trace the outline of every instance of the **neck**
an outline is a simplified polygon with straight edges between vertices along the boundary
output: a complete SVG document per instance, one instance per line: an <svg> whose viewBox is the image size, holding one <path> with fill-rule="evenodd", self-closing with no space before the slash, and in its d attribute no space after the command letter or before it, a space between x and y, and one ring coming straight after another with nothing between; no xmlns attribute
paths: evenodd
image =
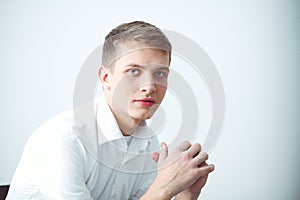
<svg viewBox="0 0 300 200"><path fill-rule="evenodd" d="M119 111L119 112L112 107L112 100L106 97L107 102L117 122L120 129L120 130L124 136L129 136L133 134L136 128L144 123L144 120L136 119L135 119L131 117L126 113L122 111Z"/></svg>
<svg viewBox="0 0 300 200"><path fill-rule="evenodd" d="M124 136L128 136L132 135L139 124L140 122L140 120L132 119L128 116L123 117L119 117L114 114L115 117L119 127L121 131Z"/></svg>

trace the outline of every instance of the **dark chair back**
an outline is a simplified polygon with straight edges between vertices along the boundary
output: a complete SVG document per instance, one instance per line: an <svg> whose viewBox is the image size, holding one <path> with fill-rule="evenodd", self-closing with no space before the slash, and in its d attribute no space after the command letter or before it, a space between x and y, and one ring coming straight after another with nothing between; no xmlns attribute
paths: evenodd
<svg viewBox="0 0 300 200"><path fill-rule="evenodd" d="M6 197L8 192L9 186L10 185L4 185L0 186L0 200L5 200Z"/></svg>

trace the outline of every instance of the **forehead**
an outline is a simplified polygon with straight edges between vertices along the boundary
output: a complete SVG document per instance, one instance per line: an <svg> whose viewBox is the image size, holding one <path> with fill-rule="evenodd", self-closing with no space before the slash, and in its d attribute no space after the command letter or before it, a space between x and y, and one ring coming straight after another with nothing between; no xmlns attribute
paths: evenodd
<svg viewBox="0 0 300 200"><path fill-rule="evenodd" d="M132 63L139 65L154 65L165 66L169 66L169 53L165 51L159 49L149 48L138 48L140 49L135 49L127 51L120 56L120 57L116 59L114 67L120 67L125 66Z"/></svg>

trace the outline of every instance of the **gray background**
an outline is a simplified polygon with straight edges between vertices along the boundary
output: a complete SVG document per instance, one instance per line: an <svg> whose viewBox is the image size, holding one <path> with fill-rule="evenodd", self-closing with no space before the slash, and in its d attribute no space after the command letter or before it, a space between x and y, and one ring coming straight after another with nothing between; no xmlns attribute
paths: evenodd
<svg viewBox="0 0 300 200"><path fill-rule="evenodd" d="M299 125L300 113L300 79L300 22L299 1L286 0L262 1L255 0L201 1L120 1L15 1L1 0L0 5L0 85L1 92L0 107L0 184L9 184L25 143L30 134L38 125L60 112L72 107L72 95L77 73L86 58L103 40L108 31L121 23L136 20L145 20L165 29L169 29L184 34L198 43L208 54L214 62L223 81L226 97L226 120L222 136L214 150L210 155L210 162L216 164L216 171L211 175L200 199L214 200L225 199L264 200L268 199L281 200L297 200L300 196L300 129Z"/></svg>

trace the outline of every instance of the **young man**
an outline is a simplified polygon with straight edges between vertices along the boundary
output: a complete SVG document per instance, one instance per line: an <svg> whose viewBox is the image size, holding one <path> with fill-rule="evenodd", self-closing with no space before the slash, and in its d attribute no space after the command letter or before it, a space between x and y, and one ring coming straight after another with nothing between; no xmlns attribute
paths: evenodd
<svg viewBox="0 0 300 200"><path fill-rule="evenodd" d="M127 199L172 199L197 199L203 186L206 182L208 174L214 170L214 165L206 165L207 154L202 152L199 144L192 145L188 142L183 142L169 154L167 144L162 143L160 152L158 154L159 145L155 134L147 127L145 120L151 118L163 99L166 91L171 55L171 45L165 35L156 26L140 21L130 23L122 24L114 29L106 36L102 56L102 65L99 70L99 78L105 93L96 102L94 108L95 113L94 120L82 120L73 112L65 112L45 123L34 132L26 145L20 162L13 178L7 199Z"/></svg>

